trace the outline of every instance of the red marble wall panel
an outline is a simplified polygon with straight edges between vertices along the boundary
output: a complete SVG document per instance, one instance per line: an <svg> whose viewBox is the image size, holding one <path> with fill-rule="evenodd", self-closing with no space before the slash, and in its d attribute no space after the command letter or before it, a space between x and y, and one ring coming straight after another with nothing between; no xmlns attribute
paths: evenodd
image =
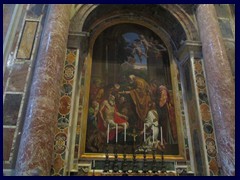
<svg viewBox="0 0 240 180"><path fill-rule="evenodd" d="M15 64L12 66L12 70L9 77L11 79L9 79L7 91L16 92L23 92L25 87L26 79L28 72L29 64Z"/></svg>
<svg viewBox="0 0 240 180"><path fill-rule="evenodd" d="M3 145L4 143L3 148L3 159L4 161L8 161L10 156L12 145L14 136L15 128L3 128Z"/></svg>
<svg viewBox="0 0 240 180"><path fill-rule="evenodd" d="M22 98L22 94L7 94L5 97L3 111L3 121L4 121L3 125L16 125L18 117L20 105Z"/></svg>

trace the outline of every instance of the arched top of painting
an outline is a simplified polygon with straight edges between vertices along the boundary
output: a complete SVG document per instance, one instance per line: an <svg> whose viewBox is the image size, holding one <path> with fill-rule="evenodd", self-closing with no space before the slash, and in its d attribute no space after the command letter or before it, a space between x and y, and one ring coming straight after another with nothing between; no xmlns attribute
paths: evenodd
<svg viewBox="0 0 240 180"><path fill-rule="evenodd" d="M135 24L126 23L124 24L118 24L110 27L106 29L100 34L95 42L94 46L93 61L95 63L105 61L109 63L116 64L116 63L120 65L122 71L137 70L142 70L142 72L150 68L150 66L158 66L160 69L165 66L169 66L169 61L167 49L165 45L159 37L153 32L147 28L143 26Z"/></svg>

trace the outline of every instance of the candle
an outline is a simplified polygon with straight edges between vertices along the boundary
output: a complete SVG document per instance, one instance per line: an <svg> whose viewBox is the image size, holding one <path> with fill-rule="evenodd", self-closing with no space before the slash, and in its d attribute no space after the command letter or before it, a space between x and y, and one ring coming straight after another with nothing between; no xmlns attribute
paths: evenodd
<svg viewBox="0 0 240 180"><path fill-rule="evenodd" d="M160 126L161 139L161 145L163 145L163 135L162 132L163 134L162 130L162 126Z"/></svg>
<svg viewBox="0 0 240 180"><path fill-rule="evenodd" d="M153 138L153 144L154 142L154 126L152 126Z"/></svg>
<svg viewBox="0 0 240 180"><path fill-rule="evenodd" d="M126 122L124 125L124 142L126 142Z"/></svg>
<svg viewBox="0 0 240 180"><path fill-rule="evenodd" d="M118 124L116 124L116 144L118 140Z"/></svg>
<svg viewBox="0 0 240 180"><path fill-rule="evenodd" d="M109 125L108 123L107 134L107 143L109 143Z"/></svg>
<svg viewBox="0 0 240 180"><path fill-rule="evenodd" d="M144 122L144 142L146 142L146 124Z"/></svg>

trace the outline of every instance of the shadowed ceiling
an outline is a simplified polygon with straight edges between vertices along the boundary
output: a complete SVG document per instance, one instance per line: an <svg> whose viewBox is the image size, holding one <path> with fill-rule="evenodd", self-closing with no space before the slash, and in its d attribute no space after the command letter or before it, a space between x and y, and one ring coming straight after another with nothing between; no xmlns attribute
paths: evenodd
<svg viewBox="0 0 240 180"><path fill-rule="evenodd" d="M122 14L129 16L129 18L134 17L134 16L140 18L145 18L149 19L159 26L166 32L168 33L172 40L175 45L176 48L179 48L180 46L181 41L187 40L186 35L186 34L182 26L178 20L168 11L164 9L161 5L147 4L122 4L120 5L116 4L112 5L108 4L103 4L105 5L100 5L90 13L84 23L83 27L83 31L91 32L94 25L95 24L100 22L109 17L117 16ZM189 12L191 8L185 7L186 8L187 8Z"/></svg>

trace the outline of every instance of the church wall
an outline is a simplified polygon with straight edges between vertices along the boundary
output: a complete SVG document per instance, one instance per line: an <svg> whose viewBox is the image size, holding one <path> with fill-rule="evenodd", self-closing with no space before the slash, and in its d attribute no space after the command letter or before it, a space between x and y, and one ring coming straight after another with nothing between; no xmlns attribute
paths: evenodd
<svg viewBox="0 0 240 180"><path fill-rule="evenodd" d="M222 4L217 4L219 5L215 5L216 13L217 11L218 20L220 28L225 46L227 53L228 58L232 72L233 77L235 77L235 16L234 5Z"/></svg>
<svg viewBox="0 0 240 180"><path fill-rule="evenodd" d="M186 111L188 127L189 127L188 132L190 136L190 137L187 138L191 145L191 150L193 161L195 169L195 171L193 171L199 175L206 175L205 166L204 153L204 149L202 144L201 135L200 127L197 108L196 104L196 100L194 82L192 74L192 70L191 61L187 60L183 65L181 74L184 91L184 100L186 104Z"/></svg>
<svg viewBox="0 0 240 180"><path fill-rule="evenodd" d="M219 170L218 157L216 145L216 141L215 136L213 123L211 113L211 109L209 103L208 94L206 85L205 80L206 82L206 76L203 67L203 62L202 58L194 57L193 68L195 79L194 77L197 94L197 101L200 110L198 110L200 115L201 131L203 135L204 144L207 152L207 166L209 169L209 174L214 176L219 175Z"/></svg>
<svg viewBox="0 0 240 180"><path fill-rule="evenodd" d="M76 74L77 54L77 50L75 49L67 49L66 54L66 58L64 66L64 73L62 79L61 96L60 101L60 105L58 113L58 126L55 132L54 143L54 149L53 166L51 170L51 174L54 176L59 176L64 175L65 169L67 165L67 159L66 155L67 147L69 139L69 133L71 134L74 132L69 132L69 129L70 121L74 112L71 111L72 107L72 101L73 103L72 97L74 94L74 84L76 84L76 78L75 80Z"/></svg>
<svg viewBox="0 0 240 180"><path fill-rule="evenodd" d="M15 5L11 4L7 4L3 6L3 15L4 13L3 22L3 42L7 33L8 28L11 20Z"/></svg>
<svg viewBox="0 0 240 180"><path fill-rule="evenodd" d="M188 162L189 161L189 157L190 159L188 148L189 148L188 143L187 133L183 133L185 134L185 140L186 154L187 160ZM82 163L83 164L88 164L85 166L81 167L79 171L81 171L82 167L83 169L85 168L89 168L90 165L91 167L91 161L86 161L83 160L79 161L80 167ZM178 162L170 162L168 163L172 165L170 165L168 170L173 170L175 169L175 165L174 164ZM102 164L102 162L98 160L97 162L96 160L96 166L97 164L98 168L102 169L104 167L100 164ZM81 109L79 109L82 114L82 107L85 107L86 106L86 102L81 106L80 104L79 108ZM82 116L79 116L78 119L79 124L81 124L81 120L83 120ZM79 91L81 91L81 93L86 90L86 86L83 85L83 88ZM187 170L191 170L190 164L191 163L187 162L188 164L188 168L190 168ZM182 162L183 165L186 165L186 162ZM78 145L79 141L76 141L76 145L77 145ZM82 101L80 95L80 102ZM184 117L184 112L182 112L182 113ZM185 120L186 119L183 119L183 123ZM81 129L77 128L78 129L81 131ZM80 148L77 146L76 147L76 148ZM89 63L88 66L90 66ZM181 96L180 93L179 96ZM184 108L182 107L181 107L182 109ZM78 135L79 134L75 135L78 136ZM78 158L74 159L77 160L77 159ZM179 163L181 164L180 161ZM78 139L77 137L76 139ZM89 77L89 74L88 75ZM181 100L181 97L180 98ZM185 128L186 130L186 127Z"/></svg>
<svg viewBox="0 0 240 180"><path fill-rule="evenodd" d="M4 167L6 174L13 173L9 170L14 168L16 159L16 155L18 150L19 139L21 135L21 132L24 121L24 113L28 97L29 88L31 81L32 69L34 65L38 47L44 23L45 15L46 15L47 5L30 5L24 4L19 23L17 26L16 34L13 35L14 39L11 39L13 42L10 53L8 57L6 67L4 72L3 85L3 93L4 101L3 106L4 116L3 129L4 143L3 141L4 149ZM9 9L8 13L4 14L4 27L8 28L7 27L9 20L16 17L12 17ZM6 9L9 5L5 5ZM12 31L9 28L8 31Z"/></svg>
<svg viewBox="0 0 240 180"><path fill-rule="evenodd" d="M14 169L18 146L24 119L25 111L28 99L28 93L31 83L32 70L33 70L40 40L46 17L48 5L24 5L22 14L8 59L3 78L3 113L3 142L4 148L3 150L4 172L9 175L12 173L10 169ZM188 64L190 72L186 72L186 68L183 68L185 72L186 78L188 77L187 73L193 73L193 79L185 79L185 83L191 82L191 84L183 84L181 87L181 80L178 81L178 93L181 105L181 120L183 128L184 146L184 154L186 161L179 162L175 161L166 162L168 170L172 171L176 170L178 164L188 168L188 171L193 171L200 175L218 175L219 171L218 159L216 151L216 144L213 125L206 87L206 82L202 57L193 57L192 61L192 65ZM92 160L82 160L79 166L79 155L81 139L81 130L83 115L83 109L87 102L84 102L84 96L87 86L85 79L87 75L86 71L89 67L88 61L84 61L82 54L85 52L75 44L74 46L68 45L64 67L64 71L61 90L60 107L58 113L58 127L55 134L53 159L52 164L51 175L57 176L68 175L79 175L89 175L85 171L85 167L90 171L92 164ZM215 5L222 34L233 76L235 77L235 16L231 6L227 5ZM4 27L3 37L5 37L8 29L14 6L4 5ZM187 100L182 97L182 93L193 85L195 89L192 93L197 93L194 100ZM103 169L104 161L98 160L95 165L99 169ZM189 15L194 23L196 23L192 11L189 11ZM194 109L184 110L184 105ZM81 46L85 45L87 41L76 41L83 43ZM196 158L194 168L192 157ZM30 44L26 39L31 40ZM70 41L73 36L69 36ZM190 135L188 131L191 127ZM188 99L191 93L188 93Z"/></svg>

